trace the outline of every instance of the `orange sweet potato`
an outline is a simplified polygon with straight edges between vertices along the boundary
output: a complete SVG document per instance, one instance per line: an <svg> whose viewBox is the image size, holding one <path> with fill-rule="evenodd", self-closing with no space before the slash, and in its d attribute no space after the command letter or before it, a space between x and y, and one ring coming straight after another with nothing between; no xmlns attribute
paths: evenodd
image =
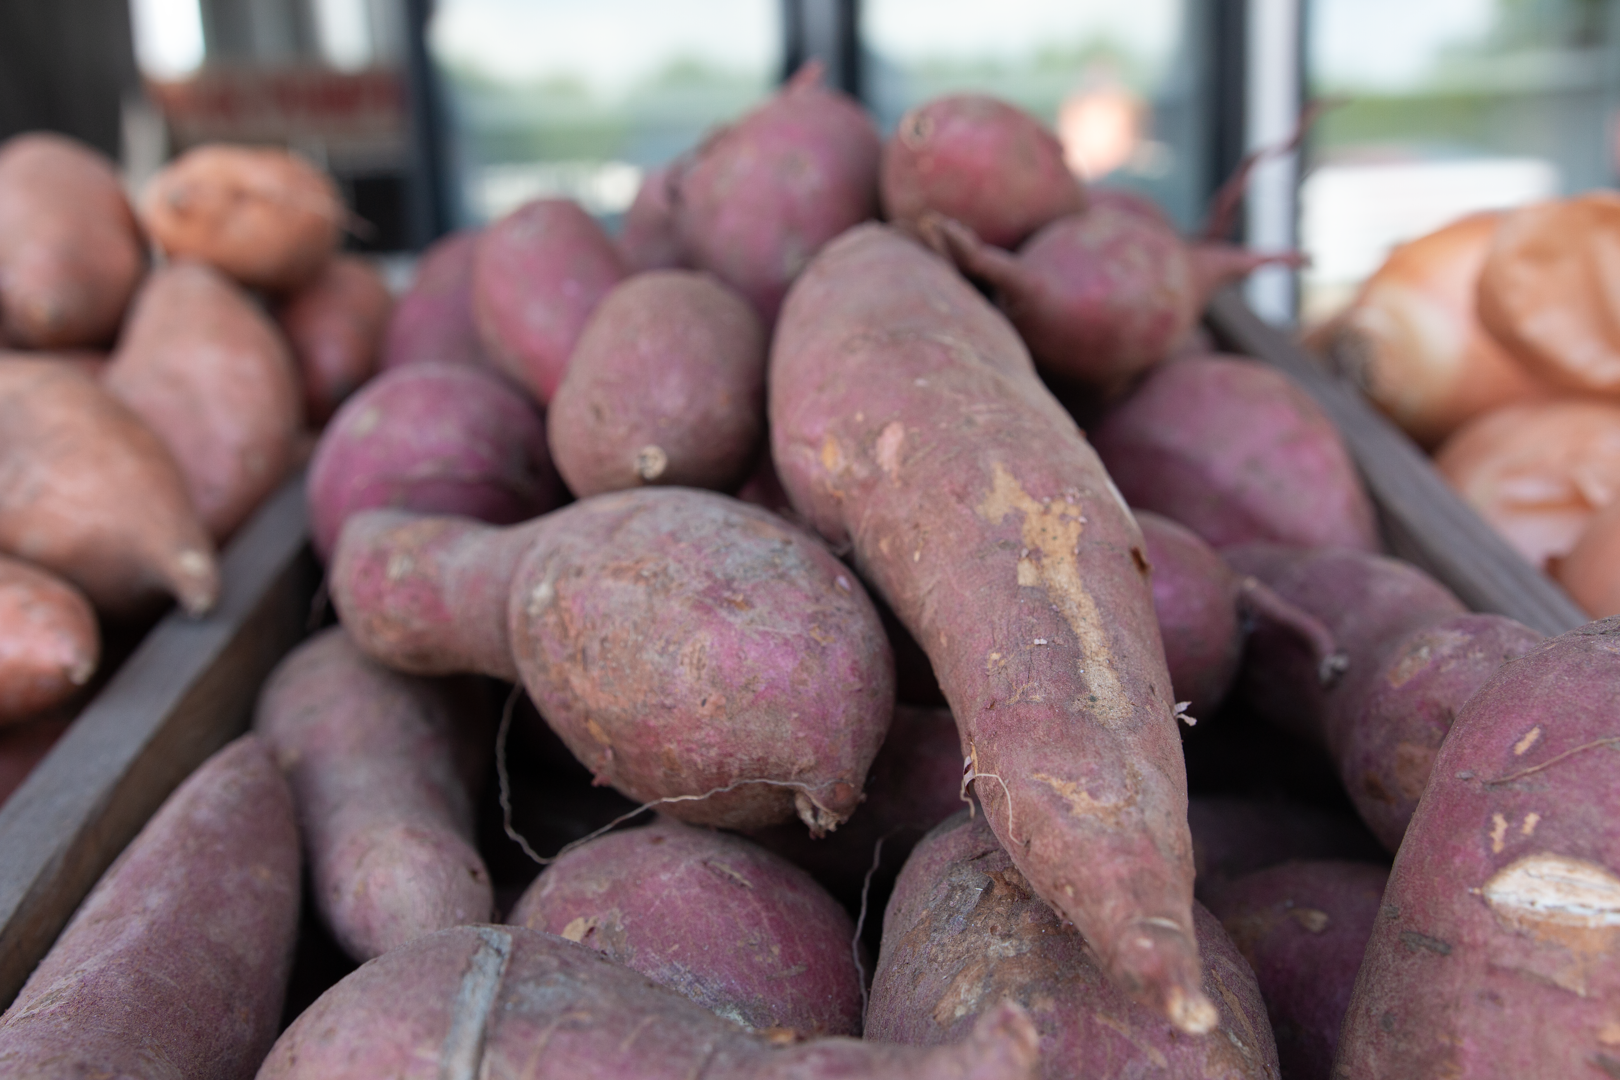
<svg viewBox="0 0 1620 1080"><path fill-rule="evenodd" d="M37 132L14 137L0 146L0 338L28 348L98 345L112 338L144 268L144 255L133 216L112 163L91 148L59 135Z"/></svg>
<svg viewBox="0 0 1620 1080"><path fill-rule="evenodd" d="M340 255L331 259L317 277L287 299L276 314L298 364L304 395L305 411L311 423L323 425L339 404L372 375L378 366L380 348L393 300L380 273L364 258Z"/></svg>
<svg viewBox="0 0 1620 1080"><path fill-rule="evenodd" d="M90 679L100 658L100 631L91 605L79 590L54 575L21 561L0 556L0 725L26 719L66 700Z"/></svg>
<svg viewBox="0 0 1620 1080"><path fill-rule="evenodd" d="M133 410L164 440L184 474L194 507L216 541L230 535L281 481L293 464L302 418L302 398L292 360L276 326L229 280L202 263L181 260L155 271L138 295L118 347L103 377L104 386Z"/></svg>
<svg viewBox="0 0 1620 1080"><path fill-rule="evenodd" d="M85 592L96 608L113 615L133 614L162 592L172 594L193 615L209 611L219 594L219 573L210 539L192 507L184 481L164 444L135 414L96 383L57 361L13 356L0 363L0 515L0 550L28 559L64 577Z"/></svg>

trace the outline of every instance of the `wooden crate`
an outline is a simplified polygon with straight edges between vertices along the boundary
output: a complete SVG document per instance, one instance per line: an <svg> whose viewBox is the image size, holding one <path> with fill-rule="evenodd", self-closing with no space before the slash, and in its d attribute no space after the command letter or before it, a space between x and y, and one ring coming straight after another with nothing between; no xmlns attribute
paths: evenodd
<svg viewBox="0 0 1620 1080"><path fill-rule="evenodd" d="M202 620L172 612L155 626L0 810L0 1011L9 1004L95 882L179 783L217 749L247 728L258 690L275 663L307 633L320 572L309 549L302 478L293 479L270 499L231 542L222 556L222 594L216 611Z"/></svg>

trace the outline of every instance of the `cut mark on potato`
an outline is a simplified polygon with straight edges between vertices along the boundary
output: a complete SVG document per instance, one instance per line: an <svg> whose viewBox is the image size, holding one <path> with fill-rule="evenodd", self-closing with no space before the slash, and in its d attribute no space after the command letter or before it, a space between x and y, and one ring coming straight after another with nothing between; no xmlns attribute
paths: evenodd
<svg viewBox="0 0 1620 1080"><path fill-rule="evenodd" d="M1520 858L1496 874L1486 883L1480 893L1498 916L1515 927L1534 931L1550 926L1597 930L1620 927L1620 878L1603 866L1584 860L1548 853L1540 853Z"/></svg>
<svg viewBox="0 0 1620 1080"><path fill-rule="evenodd" d="M450 1025L440 1050L440 1080L475 1080L480 1074L488 1022L496 1001L512 949L511 935L493 927L474 927L480 943L471 957L452 1003Z"/></svg>

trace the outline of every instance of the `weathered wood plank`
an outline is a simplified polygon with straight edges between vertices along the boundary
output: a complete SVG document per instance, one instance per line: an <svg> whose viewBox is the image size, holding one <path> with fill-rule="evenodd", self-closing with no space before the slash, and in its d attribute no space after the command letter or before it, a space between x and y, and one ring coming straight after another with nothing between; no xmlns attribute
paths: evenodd
<svg viewBox="0 0 1620 1080"><path fill-rule="evenodd" d="M224 553L222 598L215 612L200 621L173 612L158 624L0 810L0 1009L10 1002L95 882L176 786L212 752L246 729L260 684L280 657L304 635L319 572L309 551L302 478L294 478L263 506Z"/></svg>
<svg viewBox="0 0 1620 1080"><path fill-rule="evenodd" d="M1221 347L1258 358L1287 372L1318 402L1340 430L1382 516L1386 535L1394 553L1420 566L1448 586L1473 610L1505 614L1551 636L1590 621L1563 591L1509 547L1441 478L1422 451L1350 386L1330 376L1289 339L1262 321L1246 306L1237 290L1229 289L1216 296L1206 313L1206 324Z"/></svg>

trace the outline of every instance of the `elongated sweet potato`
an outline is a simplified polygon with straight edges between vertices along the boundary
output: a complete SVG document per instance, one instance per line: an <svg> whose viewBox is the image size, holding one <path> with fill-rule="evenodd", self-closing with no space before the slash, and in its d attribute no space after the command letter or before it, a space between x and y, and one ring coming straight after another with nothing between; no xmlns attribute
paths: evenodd
<svg viewBox="0 0 1620 1080"><path fill-rule="evenodd" d="M1375 862L1386 857L1383 848L1353 813L1280 800L1194 795L1189 799L1189 824L1192 832L1199 898L1203 900L1206 889L1248 874L1292 860L1351 860Z"/></svg>
<svg viewBox="0 0 1620 1080"><path fill-rule="evenodd" d="M338 246L347 213L330 177L303 158L284 149L207 143L182 153L148 182L137 203L139 219L154 243L171 258L189 258L208 263L246 286L277 292L293 290L312 280Z"/></svg>
<svg viewBox="0 0 1620 1080"><path fill-rule="evenodd" d="M682 488L649 488L593 497L525 524L498 529L455 518L417 518L379 510L356 514L340 536L331 575L334 604L360 648L386 664L424 674L471 670L522 681L548 724L599 779L639 801L670 800L661 809L685 821L738 828L759 827L797 816L814 830L834 828L853 811L893 709L893 664L877 613L853 574L812 538L772 514L717 494Z"/></svg>
<svg viewBox="0 0 1620 1080"><path fill-rule="evenodd" d="M1048 222L1082 210L1087 200L1080 180L1068 170L1059 139L1036 118L1013 105L983 94L954 94L934 99L908 110L882 148L881 195L885 216L892 220L915 222L931 210L962 222L987 243L1011 249Z"/></svg>
<svg viewBox="0 0 1620 1080"><path fill-rule="evenodd" d="M552 510L567 497L547 451L545 422L528 398L498 375L467 366L422 362L382 374L341 407L318 442L310 464L308 488L312 536L319 556L329 559L344 521L357 510L378 507L468 516L493 524L512 524Z"/></svg>
<svg viewBox="0 0 1620 1080"><path fill-rule="evenodd" d="M21 561L0 556L0 726L29 718L66 700L88 682L100 660L100 630L90 603L79 590L54 575Z"/></svg>
<svg viewBox="0 0 1620 1080"><path fill-rule="evenodd" d="M1620 1070L1615 1021L1620 1002L1620 791L1613 779L1620 739L1614 704L1620 696L1620 619L1612 618L1566 633L1503 666L1460 712L1435 761L1433 775L1397 856L1340 1036L1334 1076L1353 1080L1427 1078L1547 1080L1606 1075Z"/></svg>
<svg viewBox="0 0 1620 1080"><path fill-rule="evenodd" d="M583 329L567 372L547 408L547 425L553 459L571 491L581 497L648 484L666 484L726 490L740 485L754 464L764 438L766 339L758 318L742 298L707 274L670 270L635 274L606 295Z"/></svg>
<svg viewBox="0 0 1620 1080"><path fill-rule="evenodd" d="M1337 431L1319 407L1281 373L1244 358L1195 355L1162 365L1088 433L1110 474L1132 506L1155 511L1186 525L1216 548L1256 540L1307 546L1342 546L1367 551L1380 550L1373 508Z"/></svg>
<svg viewBox="0 0 1620 1080"><path fill-rule="evenodd" d="M480 366L491 364L483 349L472 314L472 273L479 232L465 229L448 235L428 246L419 257L411 286L392 308L382 348L381 365L385 370L422 361Z"/></svg>
<svg viewBox="0 0 1620 1080"><path fill-rule="evenodd" d="M0 1074L52 1080L86 1077L251 1077L276 1035L292 957L299 907L299 847L291 797L264 743L250 734L223 748L178 788L98 883L0 1021Z"/></svg>
<svg viewBox="0 0 1620 1080"><path fill-rule="evenodd" d="M494 911L490 876L474 847L472 802L456 758L471 756L473 745L490 746L488 725L479 723L476 694L468 703L466 689L390 672L361 655L341 628L332 628L300 646L277 667L260 696L254 728L272 748L290 783L311 870L315 902L338 943L356 960L364 961L416 938L450 926L487 921Z"/></svg>
<svg viewBox="0 0 1620 1080"><path fill-rule="evenodd" d="M674 166L672 189L677 235L693 266L713 273L749 300L767 327L773 325L789 284L824 243L877 212L880 141L874 124L855 100L821 85L821 65L813 61L805 65L778 94L730 126L719 131Z"/></svg>
<svg viewBox="0 0 1620 1080"><path fill-rule="evenodd" d="M217 542L230 535L282 481L292 465L303 416L302 395L292 357L274 324L229 280L201 262L174 262L154 272L139 292L117 349L103 376L103 385L144 420L168 446L185 477L194 507Z"/></svg>
<svg viewBox="0 0 1620 1080"><path fill-rule="evenodd" d="M965 810L936 828L911 854L885 910L883 942L867 1015L867 1037L913 1045L934 1046L962 1039L986 1008L1007 997L1029 1010L1041 1039L1041 1075L1052 1080L1113 1080L1148 1075L1193 1078L1277 1078L1276 1050L1253 973L1208 911L1194 906L1206 993L1220 1011L1217 1026L1207 1038L1190 1039L1152 1008L1131 1001L1105 976L1103 965L1079 933L1033 893L981 815L973 819Z"/></svg>
<svg viewBox="0 0 1620 1080"><path fill-rule="evenodd" d="M440 1080L446 1076L510 1080L572 1080L584 1077L667 1080L700 1076L710 1080L1035 1080L1035 1037L1026 1013L1014 1004L990 1010L963 1044L934 1050L879 1046L839 1037L789 1046L745 1031L593 950L524 927L456 927L422 939L366 965L332 988L284 1032L258 1074L258 1080Z"/></svg>
<svg viewBox="0 0 1620 1080"><path fill-rule="evenodd" d="M631 205L625 213L622 229L614 241L627 266L636 272L659 269L675 269L684 266L687 260L676 229L674 204L671 195L671 168L667 165L651 171L645 176Z"/></svg>
<svg viewBox="0 0 1620 1080"><path fill-rule="evenodd" d="M1271 586L1281 596L1323 620L1348 659L1343 676L1325 685L1313 669L1314 656L1302 651L1297 641L1263 629L1252 636L1241 679L1243 697L1266 719L1325 748L1334 758L1341 780L1364 821L1391 851L1396 849L1427 781L1436 754L1459 708L1505 661L1526 653L1542 635L1505 616L1468 613L1449 591L1414 567L1392 559L1344 550L1300 550L1271 545L1244 545L1226 550L1229 562Z"/></svg>
<svg viewBox="0 0 1620 1080"><path fill-rule="evenodd" d="M382 338L392 306L392 297L380 273L364 258L340 255L332 258L312 281L286 299L276 314L297 363L304 394L304 412L313 425L323 425L342 401L360 387L377 369Z"/></svg>
<svg viewBox="0 0 1620 1080"><path fill-rule="evenodd" d="M0 549L52 570L80 588L101 611L116 615L133 614L163 592L175 596L189 613L200 614L212 608L219 591L219 573L211 541L192 508L182 477L166 447L134 413L94 382L63 364L13 355L0 364L0 486Z"/></svg>
<svg viewBox="0 0 1620 1080"><path fill-rule="evenodd" d="M37 132L16 136L0 144L0 342L36 349L102 345L113 337L146 262L135 221L112 163L89 147L59 135Z"/></svg>
<svg viewBox="0 0 1620 1080"><path fill-rule="evenodd" d="M1184 766L1140 530L1073 421L1042 386L1014 329L943 260L894 229L870 224L851 230L822 251L790 292L773 343L769 388L773 458L794 504L832 544L852 547L857 566L927 652L961 730L974 787L995 830L1036 892L1077 925L1120 986L1194 1034L1212 1030L1218 1014L1204 993L1192 921L1192 870Z"/></svg>
<svg viewBox="0 0 1620 1080"><path fill-rule="evenodd" d="M1292 1080L1329 1080L1340 1028L1363 956L1377 917L1389 870L1379 864L1336 861L1292 861L1201 890L1201 895L1252 969L1269 1016L1283 1075Z"/></svg>
<svg viewBox="0 0 1620 1080"><path fill-rule="evenodd" d="M542 405L549 402L561 381L581 331L594 308L628 272L617 250L598 224L575 202L563 199L537 199L522 206L481 231L473 254L472 314L485 352L502 372L528 389Z"/></svg>
<svg viewBox="0 0 1620 1080"><path fill-rule="evenodd" d="M754 1030L785 1028L803 1035L859 1035L863 990L852 952L853 926L847 912L803 871L746 840L664 819L650 826L606 835L561 856L523 895L507 921L585 944L725 1017Z"/></svg>
<svg viewBox="0 0 1620 1080"><path fill-rule="evenodd" d="M1554 576L1576 602L1593 618L1604 618L1620 613L1620 500L1616 500L1594 517L1570 553L1555 564Z"/></svg>

